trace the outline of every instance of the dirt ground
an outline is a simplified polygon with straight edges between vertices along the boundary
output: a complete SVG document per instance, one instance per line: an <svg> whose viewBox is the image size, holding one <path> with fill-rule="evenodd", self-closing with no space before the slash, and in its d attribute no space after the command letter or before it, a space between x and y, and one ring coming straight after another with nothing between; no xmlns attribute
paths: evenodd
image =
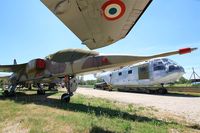
<svg viewBox="0 0 200 133"><path fill-rule="evenodd" d="M108 99L111 100L129 104L139 104L137 105L152 107L162 112L168 112L185 119L188 123L189 122L197 124L200 124L200 97L196 96L188 95L178 95L172 94L164 95L156 95L144 94L134 93L122 92L110 91L112 92L107 91L97 90L85 88L77 88L77 93L85 95Z"/></svg>

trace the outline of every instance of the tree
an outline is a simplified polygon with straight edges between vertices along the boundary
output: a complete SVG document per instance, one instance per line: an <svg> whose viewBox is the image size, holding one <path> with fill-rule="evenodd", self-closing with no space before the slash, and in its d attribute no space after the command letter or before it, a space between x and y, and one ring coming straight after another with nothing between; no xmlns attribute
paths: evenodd
<svg viewBox="0 0 200 133"><path fill-rule="evenodd" d="M181 77L178 82L180 84L184 84L189 83L189 80L183 77Z"/></svg>
<svg viewBox="0 0 200 133"><path fill-rule="evenodd" d="M95 80L87 80L86 83L86 85L95 85L97 81Z"/></svg>
<svg viewBox="0 0 200 133"><path fill-rule="evenodd" d="M0 80L0 88L4 87L3 86L3 80Z"/></svg>

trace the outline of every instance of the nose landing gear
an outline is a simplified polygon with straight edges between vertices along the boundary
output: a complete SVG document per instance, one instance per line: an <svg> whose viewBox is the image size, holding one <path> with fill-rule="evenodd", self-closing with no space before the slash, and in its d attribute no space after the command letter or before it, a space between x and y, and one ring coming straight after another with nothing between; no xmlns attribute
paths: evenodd
<svg viewBox="0 0 200 133"><path fill-rule="evenodd" d="M43 86L39 83L37 83L37 89L38 87L37 94L40 95L45 95L45 89L44 91Z"/></svg>
<svg viewBox="0 0 200 133"><path fill-rule="evenodd" d="M74 75L72 76L65 76L65 79L64 80L67 91L67 93L64 93L61 97L61 101L66 102L64 103L69 103L70 102L70 98L73 96L73 92L75 92L78 86L77 81L77 80Z"/></svg>
<svg viewBox="0 0 200 133"><path fill-rule="evenodd" d="M70 95L69 93L65 93L61 96L61 100L66 103L69 103L70 101L71 96L73 96L73 94Z"/></svg>

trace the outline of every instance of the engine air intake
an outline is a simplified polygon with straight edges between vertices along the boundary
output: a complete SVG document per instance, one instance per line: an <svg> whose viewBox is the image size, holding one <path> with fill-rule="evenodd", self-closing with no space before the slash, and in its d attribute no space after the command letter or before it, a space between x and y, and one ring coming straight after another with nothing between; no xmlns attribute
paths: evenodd
<svg viewBox="0 0 200 133"><path fill-rule="evenodd" d="M45 60L41 59L36 59L36 69L39 70L44 70L46 68L46 64Z"/></svg>

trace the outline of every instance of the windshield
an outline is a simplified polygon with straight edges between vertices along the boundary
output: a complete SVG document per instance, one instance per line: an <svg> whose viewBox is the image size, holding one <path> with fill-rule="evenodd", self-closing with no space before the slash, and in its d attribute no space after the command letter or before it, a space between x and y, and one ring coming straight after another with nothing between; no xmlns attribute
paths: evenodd
<svg viewBox="0 0 200 133"><path fill-rule="evenodd" d="M177 63L171 60L166 58L161 58L163 59L158 59L154 60L154 71L166 70L166 71L170 72L179 71L183 71L184 73L184 70L181 66L177 65Z"/></svg>
<svg viewBox="0 0 200 133"><path fill-rule="evenodd" d="M166 69L164 64L162 60L161 59L158 59L154 60L154 66L153 64L154 68L154 72L155 71L165 70Z"/></svg>

